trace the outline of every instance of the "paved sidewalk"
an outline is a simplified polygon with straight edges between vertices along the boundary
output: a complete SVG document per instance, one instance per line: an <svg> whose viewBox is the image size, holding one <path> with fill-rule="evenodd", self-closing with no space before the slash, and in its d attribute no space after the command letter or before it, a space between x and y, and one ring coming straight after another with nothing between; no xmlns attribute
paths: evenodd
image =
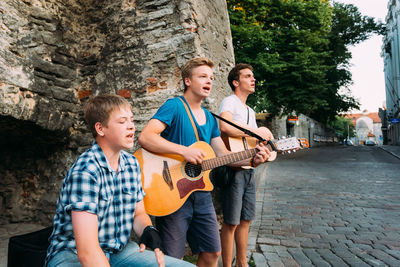
<svg viewBox="0 0 400 267"><path fill-rule="evenodd" d="M256 267L277 266L400 266L400 175L400 146L383 146L379 147L363 147L361 152L355 147L337 148L335 156L326 160L326 155L332 152L320 147L314 150L324 151L312 158L304 157L305 153L311 153L313 149L299 152L298 158L294 157L290 160L282 160L266 166L257 173L260 185L257 197L256 218L251 225L249 237L248 255L252 258ZM379 159L376 153L381 148L394 157L383 156L387 161ZM373 159L369 162L364 158L360 160L360 154Z"/></svg>
<svg viewBox="0 0 400 267"><path fill-rule="evenodd" d="M391 154L396 157L400 159L400 146L383 145L378 147L380 148Z"/></svg>

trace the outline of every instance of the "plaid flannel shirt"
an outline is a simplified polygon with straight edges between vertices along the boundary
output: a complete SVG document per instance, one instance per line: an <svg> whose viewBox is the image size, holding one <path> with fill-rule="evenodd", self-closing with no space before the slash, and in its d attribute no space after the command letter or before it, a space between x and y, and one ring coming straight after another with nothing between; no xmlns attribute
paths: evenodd
<svg viewBox="0 0 400 267"><path fill-rule="evenodd" d="M141 176L139 164L136 158L133 155L121 150L119 162L118 174L111 168L103 152L95 141L92 147L82 154L77 160L68 172L64 179L60 195L57 204L56 213L54 217L53 232L50 238L50 245L47 252L46 262L48 262L58 250L71 249L76 253L76 245L72 227L71 211L85 211L91 213L96 214L98 219L98 237L100 246L106 254L121 251L128 242L132 229L136 203L140 201L144 198L144 192L141 185Z"/></svg>

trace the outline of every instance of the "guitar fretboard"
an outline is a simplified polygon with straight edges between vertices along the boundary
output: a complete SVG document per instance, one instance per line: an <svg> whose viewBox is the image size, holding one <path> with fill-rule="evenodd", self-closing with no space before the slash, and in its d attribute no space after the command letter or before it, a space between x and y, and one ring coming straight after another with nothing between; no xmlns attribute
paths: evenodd
<svg viewBox="0 0 400 267"><path fill-rule="evenodd" d="M214 168L232 163L251 158L252 157L257 153L257 151L254 147L254 149L251 149L229 154L219 157L206 160L204 160L201 164L203 170L209 170Z"/></svg>

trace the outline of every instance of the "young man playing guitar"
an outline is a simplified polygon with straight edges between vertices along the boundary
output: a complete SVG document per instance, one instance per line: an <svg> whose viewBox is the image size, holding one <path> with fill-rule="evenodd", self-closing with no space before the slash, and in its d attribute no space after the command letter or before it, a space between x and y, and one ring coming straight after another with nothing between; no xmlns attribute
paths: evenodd
<svg viewBox="0 0 400 267"><path fill-rule="evenodd" d="M223 265L225 267L231 266L232 262L233 244L235 238L236 250L236 266L247 266L247 249L248 233L251 220L255 218L256 187L255 189L254 169L246 169L236 168L233 176L229 184L221 189L223 216L224 220L221 232L222 255ZM220 112L220 116L244 128L252 131L267 140L273 139L272 133L266 128L257 128L254 110L246 105L247 97L255 91L255 79L252 70L252 66L245 64L237 64L230 72L228 76L228 82L234 94L225 98L221 103ZM237 137L245 137L246 135L240 130L220 120L220 128L222 136ZM277 152L272 152L269 161L275 159Z"/></svg>
<svg viewBox="0 0 400 267"><path fill-rule="evenodd" d="M181 73L184 85L184 92L183 96L170 99L165 102L144 128L139 137L139 144L146 150L157 153L176 154L182 157L187 161L194 164L200 164L206 155L200 148L188 147L198 141L192 125L196 126L199 139L211 145L216 155L219 156L230 153L226 148L221 138L217 123L212 114L201 106L202 100L209 96L213 82L213 62L207 58L196 58L188 61L183 67ZM186 239L194 253L199 253L197 265L207 267L216 266L221 249L217 219L210 192L206 191L196 191L191 194L180 208L171 214L164 216L156 217L156 224L160 232L164 250L166 254L181 259L184 255ZM266 161L270 155L265 146L259 145L257 154L253 158L254 166ZM231 165L235 166L249 165L249 160L244 160ZM192 124L184 105L185 102L193 119L195 124Z"/></svg>

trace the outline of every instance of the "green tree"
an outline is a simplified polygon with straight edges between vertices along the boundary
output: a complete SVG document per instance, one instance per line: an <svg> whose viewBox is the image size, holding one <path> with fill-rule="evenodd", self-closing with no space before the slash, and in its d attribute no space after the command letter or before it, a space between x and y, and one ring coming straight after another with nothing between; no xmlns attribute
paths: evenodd
<svg viewBox="0 0 400 267"><path fill-rule="evenodd" d="M328 105L319 107L309 115L319 121L334 120L336 115L340 113L359 108L359 102L352 96L348 86L352 84L352 76L349 70L350 62L352 56L348 48L368 39L373 34L383 34L385 30L384 25L380 22L376 22L373 18L361 15L357 7L353 5L333 2L333 13L331 29L328 35L329 43L329 52L331 56L326 58L326 65L331 66L326 74L327 81L330 87L325 97Z"/></svg>
<svg viewBox="0 0 400 267"><path fill-rule="evenodd" d="M358 103L349 93L347 87L351 82L351 75L348 69L348 63L351 55L346 47L368 38L369 33L378 31L380 26L374 23L373 19L359 15L358 11L353 5L331 4L326 0L227 0L230 18L233 42L236 62L243 62L251 64L254 68L255 77L258 81L256 93L249 98L249 103L258 111L267 111L275 115L284 114L301 113L312 117L320 121L327 121L340 112L358 107ZM345 37L342 41L341 36Z"/></svg>
<svg viewBox="0 0 400 267"><path fill-rule="evenodd" d="M355 137L355 127L351 120L351 119L341 116L337 115L334 119L329 122L328 125L330 128L334 129L340 140L347 140L347 137Z"/></svg>

